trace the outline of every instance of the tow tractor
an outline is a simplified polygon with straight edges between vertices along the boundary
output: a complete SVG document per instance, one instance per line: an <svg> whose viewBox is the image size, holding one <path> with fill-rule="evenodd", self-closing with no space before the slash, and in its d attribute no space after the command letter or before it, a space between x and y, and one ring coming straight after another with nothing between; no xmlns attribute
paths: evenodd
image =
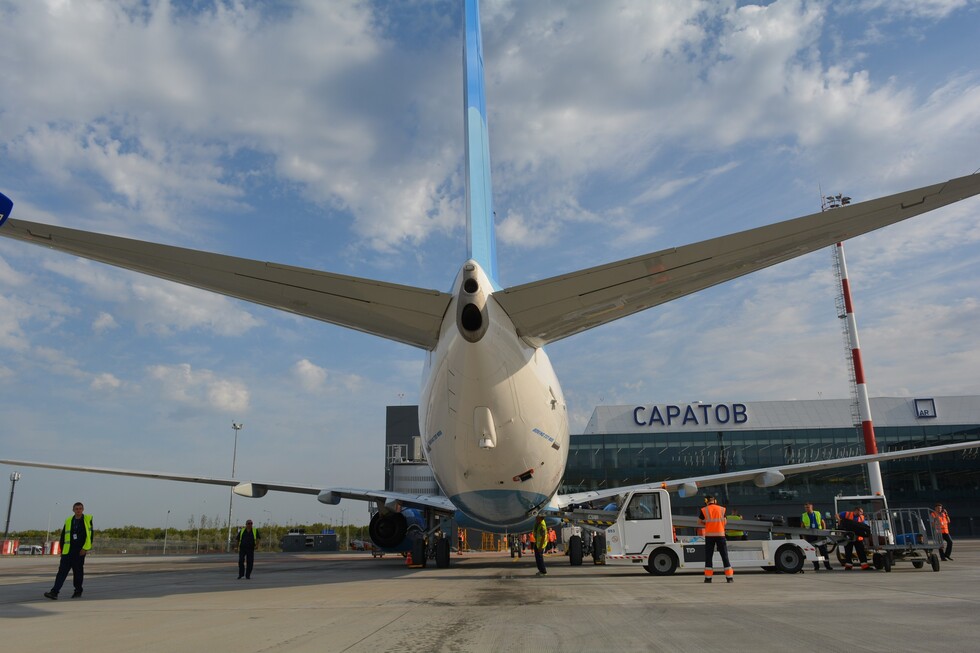
<svg viewBox="0 0 980 653"><path fill-rule="evenodd" d="M592 534L592 557L595 564L641 565L652 575L664 576L673 574L676 570L690 568L703 569L705 560L705 541L701 535L677 536L675 528L697 528L696 517L672 516L670 494L664 489L629 491L622 499L617 510L573 510L562 515L566 521ZM815 530L781 527L770 522L747 520L739 520L738 530L769 533L767 539L728 542L729 556L733 568L760 567L769 571L800 573L807 562L822 562L823 558L815 548L815 544L844 542L853 537L852 533L835 530ZM582 565L584 547L582 535L573 534L568 541L569 560L572 565ZM802 539L803 534L819 539L815 543ZM775 539L776 535L789 535L788 539Z"/></svg>
<svg viewBox="0 0 980 653"><path fill-rule="evenodd" d="M838 517L842 512L856 510L857 506L864 509L866 517L866 528L857 533L865 539L867 552L874 567L890 572L894 563L901 561L910 562L915 569L922 569L928 561L934 572L940 571L940 558L938 554L943 545L941 532L929 508L912 508L890 509L884 496L878 495L860 495L856 496L839 496L835 498L835 513ZM844 551L838 548L837 557L843 565L846 561Z"/></svg>

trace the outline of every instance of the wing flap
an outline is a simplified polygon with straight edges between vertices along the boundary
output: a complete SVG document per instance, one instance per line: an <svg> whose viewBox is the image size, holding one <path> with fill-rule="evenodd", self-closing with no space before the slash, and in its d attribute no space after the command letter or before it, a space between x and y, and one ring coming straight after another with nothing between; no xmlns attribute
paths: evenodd
<svg viewBox="0 0 980 653"><path fill-rule="evenodd" d="M443 316L452 297L447 293L279 264L246 259L26 221L10 220L0 230L0 235L70 253L75 255L361 331L425 349L434 349Z"/></svg>
<svg viewBox="0 0 980 653"><path fill-rule="evenodd" d="M513 321L523 339L533 346L540 346L761 269L941 207L980 193L980 173L934 185L680 247L665 250L511 288L494 293L494 298Z"/></svg>

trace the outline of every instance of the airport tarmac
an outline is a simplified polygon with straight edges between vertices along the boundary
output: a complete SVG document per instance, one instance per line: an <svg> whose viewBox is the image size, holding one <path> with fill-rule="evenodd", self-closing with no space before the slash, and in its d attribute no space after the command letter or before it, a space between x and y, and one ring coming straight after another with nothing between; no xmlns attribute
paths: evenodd
<svg viewBox="0 0 980 653"><path fill-rule="evenodd" d="M939 573L898 562L891 572L834 571L785 575L754 570L738 572L735 583L704 584L700 573L682 572L670 577L651 577L641 568L584 565L573 569L562 555L547 556L549 575L536 578L532 555L515 562L507 554L485 553L454 556L450 569L408 569L400 557L371 558L368 554L260 554L251 580L237 580L237 556L94 556L86 562L85 598L72 600L70 578L57 602L41 597L53 581L57 559L37 556L0 557L0 641L5 652L80 647L102 652L131 651L343 651L347 652L608 651L911 651L915 650L976 651L980 635L980 541L957 540L953 562L946 562Z"/></svg>

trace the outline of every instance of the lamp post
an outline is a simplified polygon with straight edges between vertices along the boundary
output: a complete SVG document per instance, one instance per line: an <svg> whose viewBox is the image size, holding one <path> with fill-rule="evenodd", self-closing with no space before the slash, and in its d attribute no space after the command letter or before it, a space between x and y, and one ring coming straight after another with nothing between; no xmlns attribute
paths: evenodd
<svg viewBox="0 0 980 653"><path fill-rule="evenodd" d="M171 512L172 511L168 509L167 513L165 529L165 537L163 551L163 555L166 555L167 550L167 546L169 527L169 517Z"/></svg>
<svg viewBox="0 0 980 653"><path fill-rule="evenodd" d="M9 496L7 513L4 533L3 537L3 541L6 542L9 529L10 520L11 516L12 504L16 482L21 479L21 474L16 471L10 474L11 487Z"/></svg>
<svg viewBox="0 0 980 653"><path fill-rule="evenodd" d="M341 526L342 530L345 526L346 521L345 517L346 513L346 509L340 509L342 514L342 519ZM344 550L346 550L349 546L349 540L348 543Z"/></svg>
<svg viewBox="0 0 980 653"><path fill-rule="evenodd" d="M226 551L230 553L231 549L232 509L234 491L233 493L233 486L230 491L228 518L228 525ZM235 477L235 470L237 454L237 440L238 432L244 427L243 423L237 423L233 422L232 427L235 433L231 477L233 480Z"/></svg>

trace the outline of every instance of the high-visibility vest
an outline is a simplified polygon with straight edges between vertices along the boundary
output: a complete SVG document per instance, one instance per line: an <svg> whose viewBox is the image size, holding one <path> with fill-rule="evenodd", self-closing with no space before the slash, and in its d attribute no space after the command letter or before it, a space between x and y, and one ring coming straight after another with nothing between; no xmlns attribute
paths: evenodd
<svg viewBox="0 0 980 653"><path fill-rule="evenodd" d="M817 511L812 512L802 513L801 522L805 528L824 529L825 527L821 513Z"/></svg>
<svg viewBox="0 0 980 653"><path fill-rule="evenodd" d="M716 536L724 537L725 533L725 525L727 521L725 515L726 509L716 504L711 504L702 508L700 521L704 526L704 533L705 537Z"/></svg>
<svg viewBox="0 0 980 653"><path fill-rule="evenodd" d="M257 547L259 536L259 531L253 528L252 530L254 543ZM242 527L239 532L239 547L241 546L241 542L244 534L247 529Z"/></svg>
<svg viewBox="0 0 980 653"><path fill-rule="evenodd" d="M90 550L92 546L92 516L83 514L82 518L84 527L86 534L85 540L82 545L82 550ZM66 520L63 532L62 555L68 555L71 544L71 528L74 517L69 517Z"/></svg>
<svg viewBox="0 0 980 653"><path fill-rule="evenodd" d="M545 522L543 520L536 523L532 535L534 539L535 547L543 550L548 542L548 530Z"/></svg>
<svg viewBox="0 0 980 653"><path fill-rule="evenodd" d="M746 533L741 530L726 530L725 533L726 537L741 537ZM728 521L734 521L741 520L744 518L740 515L732 515L727 517Z"/></svg>
<svg viewBox="0 0 980 653"><path fill-rule="evenodd" d="M937 511L931 511L932 516L939 524L941 533L945 534L949 534L949 515L945 510L940 513L935 512Z"/></svg>

